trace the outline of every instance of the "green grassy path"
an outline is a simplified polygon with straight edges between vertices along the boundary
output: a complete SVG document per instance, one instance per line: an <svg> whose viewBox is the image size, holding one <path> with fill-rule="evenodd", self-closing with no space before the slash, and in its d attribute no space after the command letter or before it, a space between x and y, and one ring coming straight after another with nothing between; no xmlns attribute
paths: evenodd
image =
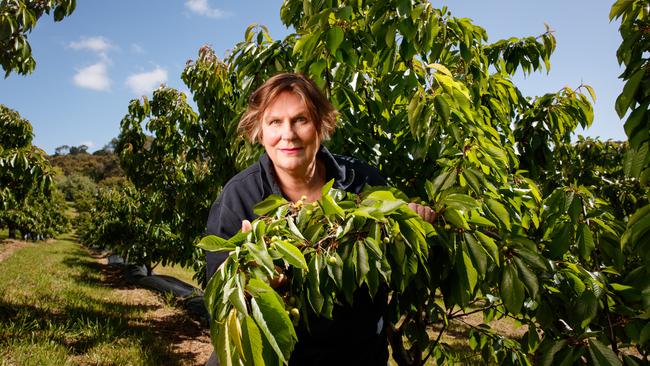
<svg viewBox="0 0 650 366"><path fill-rule="evenodd" d="M197 364L197 356L190 347L179 350L178 342L207 337L198 325L192 330L193 323L180 311L164 303L159 296L150 291L132 288L124 283L117 269L101 263L84 248L72 241L60 240L49 243L31 244L17 251L0 263L0 365L148 365L161 364L168 365Z"/></svg>

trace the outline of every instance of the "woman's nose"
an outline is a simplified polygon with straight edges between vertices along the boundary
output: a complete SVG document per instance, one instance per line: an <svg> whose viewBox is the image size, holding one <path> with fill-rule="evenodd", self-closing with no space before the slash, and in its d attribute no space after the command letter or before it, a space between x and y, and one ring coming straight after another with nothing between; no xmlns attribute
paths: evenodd
<svg viewBox="0 0 650 366"><path fill-rule="evenodd" d="M294 124L288 121L287 121L282 124L282 129L281 131L282 135L282 139L287 140L291 140L295 138L296 134L294 128Z"/></svg>

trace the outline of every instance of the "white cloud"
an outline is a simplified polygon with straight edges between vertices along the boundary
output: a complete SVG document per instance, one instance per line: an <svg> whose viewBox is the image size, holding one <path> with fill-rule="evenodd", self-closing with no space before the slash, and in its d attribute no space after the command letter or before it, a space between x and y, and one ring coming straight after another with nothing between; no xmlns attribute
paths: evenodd
<svg viewBox="0 0 650 366"><path fill-rule="evenodd" d="M83 68L77 71L73 78L75 84L80 87L97 91L109 91L111 82L107 72L107 66L103 61Z"/></svg>
<svg viewBox="0 0 650 366"><path fill-rule="evenodd" d="M83 141L79 144L81 145L85 145L89 148L93 148L95 145L96 144L92 141L88 140L89 141Z"/></svg>
<svg viewBox="0 0 650 366"><path fill-rule="evenodd" d="M167 80L167 71L160 67L156 67L154 70L137 74L133 74L128 77L125 83L135 94L140 95L146 94L150 93L153 89L157 88L161 83L165 83Z"/></svg>
<svg viewBox="0 0 650 366"><path fill-rule="evenodd" d="M200 15L205 16L212 18L221 18L229 14L220 9L210 7L208 0L186 0L185 5L189 10L195 13Z"/></svg>
<svg viewBox="0 0 650 366"><path fill-rule="evenodd" d="M68 46L73 49L78 50L89 50L98 54L106 58L106 52L110 49L114 47L107 39L101 36L96 36L94 37L83 37L78 41L69 42Z"/></svg>

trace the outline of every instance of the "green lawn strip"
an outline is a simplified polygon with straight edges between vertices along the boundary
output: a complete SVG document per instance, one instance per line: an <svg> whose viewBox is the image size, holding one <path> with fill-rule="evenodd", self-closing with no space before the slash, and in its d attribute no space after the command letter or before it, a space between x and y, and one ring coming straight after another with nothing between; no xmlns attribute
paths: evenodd
<svg viewBox="0 0 650 366"><path fill-rule="evenodd" d="M146 314L162 305L128 304L119 293L102 281L102 271L109 267L99 263L82 247L71 241L61 240L23 248L0 263L0 360L6 365L39 365L96 364L126 365L177 364L182 363L171 351L173 340L156 334Z"/></svg>

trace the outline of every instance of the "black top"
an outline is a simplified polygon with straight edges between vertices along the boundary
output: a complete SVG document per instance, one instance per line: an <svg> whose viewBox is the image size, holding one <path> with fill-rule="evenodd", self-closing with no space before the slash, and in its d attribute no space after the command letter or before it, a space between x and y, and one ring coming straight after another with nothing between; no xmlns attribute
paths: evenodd
<svg viewBox="0 0 650 366"><path fill-rule="evenodd" d="M311 333L297 328L298 342L290 360L290 365L386 365L388 356L382 317L386 307L386 294L382 291L378 292L374 304L367 291L360 290L355 293L353 306L335 306L332 320L322 318L310 319ZM212 205L207 225L207 234L230 238L241 229L242 220L246 219L252 221L258 216L253 213L253 207L271 194L284 196L278 185L271 160L265 152L257 162L231 179L224 187L220 196ZM356 159L331 154L325 147L321 146L316 157L325 164L327 177L326 181L334 179L333 187L353 193L359 193L365 185L379 186L388 184L377 170ZM218 253L206 252L208 279L214 274L217 268L228 256L227 252Z"/></svg>

